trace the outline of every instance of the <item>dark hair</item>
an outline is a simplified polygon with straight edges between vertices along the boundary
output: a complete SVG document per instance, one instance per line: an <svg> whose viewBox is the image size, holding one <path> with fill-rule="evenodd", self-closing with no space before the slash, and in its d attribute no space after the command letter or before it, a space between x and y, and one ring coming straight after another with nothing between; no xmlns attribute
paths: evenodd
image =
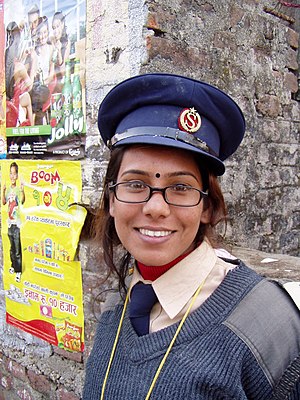
<svg viewBox="0 0 300 400"><path fill-rule="evenodd" d="M12 162L10 165L10 171L12 167L13 168L14 167L16 171L17 175L18 173L18 166L16 162Z"/></svg>
<svg viewBox="0 0 300 400"><path fill-rule="evenodd" d="M15 79L14 75L15 71L15 59L20 57L21 41L21 32L19 27L15 21L9 23L6 29L7 39L7 47L5 51L5 70L6 90L6 94L7 98L11 100L13 97L14 93Z"/></svg>
<svg viewBox="0 0 300 400"><path fill-rule="evenodd" d="M53 27L53 23L56 19L60 21L63 25L62 35L60 39L60 40L63 44L68 42L68 36L66 31L65 16L61 11L57 11L59 12L55 12L52 19L52 25Z"/></svg>
<svg viewBox="0 0 300 400"><path fill-rule="evenodd" d="M124 154L130 146L121 146L112 150L106 174L100 206L96 213L92 226L92 234L94 239L98 245L102 245L104 261L108 268L110 273L117 275L119 282L119 290L126 290L125 280L131 259L131 255L126 251L116 264L116 257L115 250L121 243L116 231L113 217L111 217L109 211L110 201L110 197L108 185L111 182L116 182L118 174ZM226 224L226 208L223 195L219 185L218 178L207 169L195 154L195 161L196 159L204 184L204 189L208 191L208 196L204 201L204 209L210 209L210 221L206 224L201 223L194 241L197 243L201 242L206 235L214 247L218 241L218 236L215 231L215 226L222 221Z"/></svg>
<svg viewBox="0 0 300 400"><path fill-rule="evenodd" d="M29 9L27 14L30 15L34 14L38 14L38 16L40 15L40 11L38 6L35 4Z"/></svg>

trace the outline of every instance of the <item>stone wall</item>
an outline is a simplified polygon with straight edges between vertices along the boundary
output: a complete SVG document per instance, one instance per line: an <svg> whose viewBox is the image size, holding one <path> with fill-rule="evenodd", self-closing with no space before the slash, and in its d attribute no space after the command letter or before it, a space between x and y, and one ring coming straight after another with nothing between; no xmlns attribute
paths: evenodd
<svg viewBox="0 0 300 400"><path fill-rule="evenodd" d="M271 2L252 1L228 2L176 2L177 7L170 1L159 4L151 3L147 26L155 32L148 40L149 61L142 67L142 71L161 71L185 73L214 84L228 92L237 100L246 115L247 127L246 136L239 150L227 163L227 172L221 180L229 207L230 220L227 237L240 245L267 251L276 251L295 255L299 255L299 174L298 166L299 160L299 102L292 100L298 91L297 76L298 67L297 56L299 36L285 20L276 18L264 11L264 5Z"/></svg>
<svg viewBox="0 0 300 400"><path fill-rule="evenodd" d="M226 162L227 170L221 181L227 202L230 218L226 235L236 254L243 254L251 266L268 275L300 279L300 273L296 272L290 276L290 265L299 265L299 259L291 256L299 256L299 138L300 110L298 97L299 89L297 80L298 68L299 25L292 19L299 20L299 9L278 6L278 1L256 0L214 0L210 1L192 0L87 0L87 41L86 45L87 119L88 126L86 159L82 161L83 181L83 200L95 208L99 201L108 153L101 143L96 123L98 106L106 93L121 80L143 72L166 72L183 74L209 82L228 92L240 105L246 115L247 129L245 140L235 155ZM0 287L0 399L52 399L76 400L80 398L84 376L84 366L90 350L101 303L105 296L105 290L112 285L111 281L101 284L106 274L100 262L95 261L96 248L82 239L79 246L79 255L83 268L86 350L82 355L64 352L5 323L5 306L2 281ZM260 253L256 250L283 254L280 260L290 260L262 270L260 263ZM242 247L257 249L251 252L252 258L247 257L249 253L238 250Z"/></svg>
<svg viewBox="0 0 300 400"><path fill-rule="evenodd" d="M279 8L277 1L186 1L182 0L150 1L130 0L128 13L124 12L122 18L105 12L105 18L113 34L107 43L100 38L107 25L99 18L95 24L94 42L90 42L87 50L91 52L92 75L88 81L88 107L91 116L90 145L88 152L96 162L102 160L103 150L99 144L99 136L96 125L96 112L100 102L106 92L117 83L128 76L146 72L166 72L183 74L209 82L228 92L239 104L246 115L247 129L245 139L236 154L227 161L227 172L221 179L229 210L230 220L227 232L227 239L243 246L295 255L299 255L299 172L297 163L299 159L299 131L300 117L298 76L299 72L298 65L299 28L290 15L294 12L295 22L299 19L300 10L284 7ZM103 172L100 165L100 181ZM274 15L266 11L273 11Z"/></svg>

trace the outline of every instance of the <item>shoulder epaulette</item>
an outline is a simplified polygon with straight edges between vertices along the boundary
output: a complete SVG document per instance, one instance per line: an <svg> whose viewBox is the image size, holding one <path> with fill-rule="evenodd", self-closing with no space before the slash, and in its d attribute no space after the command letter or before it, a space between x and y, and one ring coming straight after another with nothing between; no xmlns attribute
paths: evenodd
<svg viewBox="0 0 300 400"><path fill-rule="evenodd" d="M299 379L299 375L289 374L288 370L293 370L293 363L299 363L300 345L300 314L299 310L296 306L298 300L293 296L289 295L279 282L264 279L255 286L243 299L223 323L244 341L260 365L264 373L274 390L285 374L289 385L286 385L286 390L291 390Z"/></svg>

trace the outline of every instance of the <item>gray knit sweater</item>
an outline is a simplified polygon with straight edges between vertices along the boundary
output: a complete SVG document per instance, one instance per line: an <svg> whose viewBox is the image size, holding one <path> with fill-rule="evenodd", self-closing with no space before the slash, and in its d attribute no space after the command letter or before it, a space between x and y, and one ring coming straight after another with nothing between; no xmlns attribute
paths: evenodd
<svg viewBox="0 0 300 400"><path fill-rule="evenodd" d="M255 286L259 286L263 278L242 264L227 274L226 278L205 303L188 317L169 355L152 393L151 399L195 399L212 400L241 399L271 400L273 391L283 371L273 371L275 367L270 360L270 368L261 360L251 345L233 329L234 323L230 319L232 312ZM127 315L124 320L118 345L106 386L104 398L109 400L128 399L144 399L148 391L157 368L176 330L178 323L154 333L139 337L135 332ZM86 367L86 378L83 396L83 400L99 400L103 381L116 333L122 310L122 305L117 305L113 310L104 312L98 327L93 348ZM292 310L295 335L300 335L300 322L288 298L286 313ZM299 348L292 348L291 354L281 356L285 359L284 370L299 354ZM273 341L268 337L264 337L263 320L253 324L258 327L262 334L258 341ZM299 399L300 385L298 380L290 399ZM261 310L257 309L257 318L251 314L251 320L260 319L260 314L266 305L261 304ZM285 326L280 335L290 335L288 326ZM281 320L275 321L275 326L281 326Z"/></svg>

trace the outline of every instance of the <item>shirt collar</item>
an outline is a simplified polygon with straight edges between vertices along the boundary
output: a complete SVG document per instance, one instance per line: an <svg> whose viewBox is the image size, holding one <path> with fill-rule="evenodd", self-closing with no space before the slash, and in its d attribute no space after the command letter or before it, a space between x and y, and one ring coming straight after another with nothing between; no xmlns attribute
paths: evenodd
<svg viewBox="0 0 300 400"><path fill-rule="evenodd" d="M151 283L158 298L159 302L169 317L169 318L173 319L182 309L185 306L199 286L207 277L210 273L218 259L214 250L207 241L204 240L196 249L153 282L143 280L143 279L136 267L134 270L131 286L132 288L137 282L141 281L145 283Z"/></svg>

